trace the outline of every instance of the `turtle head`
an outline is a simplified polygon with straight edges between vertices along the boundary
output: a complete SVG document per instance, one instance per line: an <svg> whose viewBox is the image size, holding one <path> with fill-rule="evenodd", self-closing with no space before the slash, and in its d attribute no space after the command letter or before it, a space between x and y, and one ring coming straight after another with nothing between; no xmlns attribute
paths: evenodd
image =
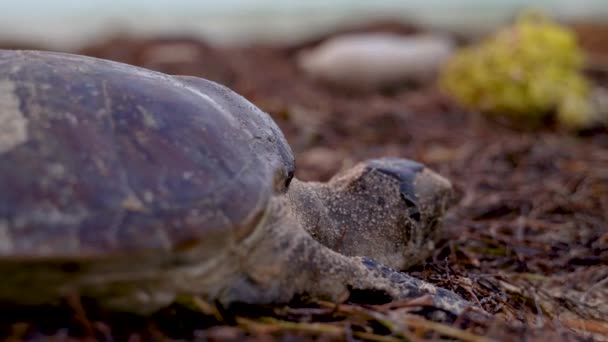
<svg viewBox="0 0 608 342"><path fill-rule="evenodd" d="M423 260L430 255L439 236L442 218L452 197L452 188L450 182L438 174L419 163L410 160L395 158L383 158L362 162L350 169L336 175L327 183L298 183L293 186L295 200L300 208L296 215L302 218L303 225L318 241L343 254L354 256L367 256L392 267L403 269Z"/></svg>

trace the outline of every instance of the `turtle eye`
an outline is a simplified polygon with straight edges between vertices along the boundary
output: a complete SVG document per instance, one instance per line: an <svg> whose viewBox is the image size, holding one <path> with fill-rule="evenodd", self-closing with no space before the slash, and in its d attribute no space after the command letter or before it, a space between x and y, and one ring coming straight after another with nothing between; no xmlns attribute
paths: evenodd
<svg viewBox="0 0 608 342"><path fill-rule="evenodd" d="M400 195L402 199L408 207L408 216L415 221L420 221L421 217L418 207L415 200L414 200L405 193L402 191Z"/></svg>
<svg viewBox="0 0 608 342"><path fill-rule="evenodd" d="M400 192L400 196L405 203L408 207L416 207L416 203L414 199L411 198L406 192L402 191Z"/></svg>
<svg viewBox="0 0 608 342"><path fill-rule="evenodd" d="M421 218L421 215L417 207L413 207L415 208L411 208L409 212L409 217L415 221L419 222Z"/></svg>

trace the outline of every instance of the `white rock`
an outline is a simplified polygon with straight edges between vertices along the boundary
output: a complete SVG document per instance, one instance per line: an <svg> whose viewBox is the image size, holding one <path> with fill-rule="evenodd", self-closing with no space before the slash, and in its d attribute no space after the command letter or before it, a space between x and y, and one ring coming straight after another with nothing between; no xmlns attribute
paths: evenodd
<svg viewBox="0 0 608 342"><path fill-rule="evenodd" d="M298 55L298 61L299 67L312 77L347 88L370 89L411 81L416 82L423 82L432 79L437 73L441 65L452 53L454 49L454 42L447 37L429 34L408 36L386 33L367 33L363 34L348 34L329 39L311 50L304 51Z"/></svg>

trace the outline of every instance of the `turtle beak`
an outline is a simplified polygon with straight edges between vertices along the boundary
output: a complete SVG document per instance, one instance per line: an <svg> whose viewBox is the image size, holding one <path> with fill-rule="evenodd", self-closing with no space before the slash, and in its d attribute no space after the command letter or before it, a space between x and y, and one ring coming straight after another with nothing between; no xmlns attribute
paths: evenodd
<svg viewBox="0 0 608 342"><path fill-rule="evenodd" d="M428 218L433 217L441 217L447 209L448 204L453 197L453 189L451 183L445 178L433 171L427 168L425 168L417 174L413 183L413 187L416 198L417 205L419 212Z"/></svg>

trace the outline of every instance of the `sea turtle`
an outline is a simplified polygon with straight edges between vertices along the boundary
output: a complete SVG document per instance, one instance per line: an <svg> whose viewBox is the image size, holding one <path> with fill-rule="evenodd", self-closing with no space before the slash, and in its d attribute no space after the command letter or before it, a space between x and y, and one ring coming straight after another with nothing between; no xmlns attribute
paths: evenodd
<svg viewBox="0 0 608 342"><path fill-rule="evenodd" d="M147 314L172 302L179 295L199 295L226 305L233 303L281 303L299 294L344 301L351 290L379 290L393 299L418 297L429 293L435 307L458 314L469 304L457 295L387 267L403 268L429 255L452 189L448 181L422 165L405 159L385 158L366 161L324 183L306 183L294 179L294 157L282 133L269 116L241 96L217 83L194 77L168 75L120 63L76 55L49 52L0 50L0 295L0 301L26 306L47 303L75 294L96 300L101 306Z"/></svg>

